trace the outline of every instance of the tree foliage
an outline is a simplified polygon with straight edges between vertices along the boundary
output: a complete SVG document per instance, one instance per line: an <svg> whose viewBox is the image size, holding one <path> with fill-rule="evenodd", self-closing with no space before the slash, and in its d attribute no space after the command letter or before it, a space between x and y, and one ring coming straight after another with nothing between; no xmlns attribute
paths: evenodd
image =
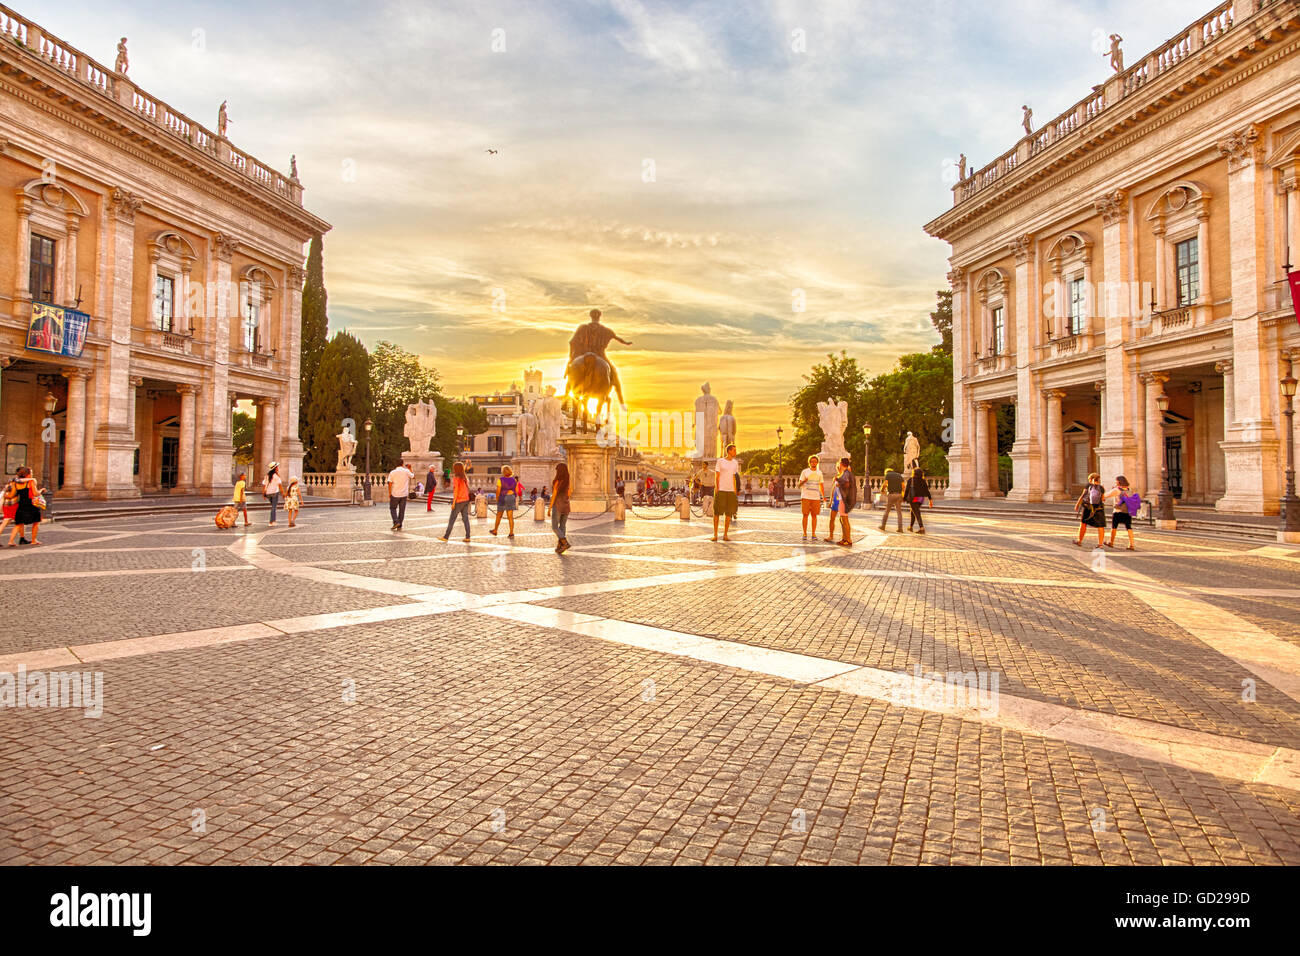
<svg viewBox="0 0 1300 956"><path fill-rule="evenodd" d="M254 417L242 411L235 411L233 415L232 442L232 452L235 463L246 466L253 464L253 457L256 425L256 421Z"/></svg>
<svg viewBox="0 0 1300 956"><path fill-rule="evenodd" d="M941 338L941 343L933 347L932 351L941 352L951 357L953 353L953 315L952 311L953 293L951 289L936 291L937 306L936 310L930 313L930 321Z"/></svg>
<svg viewBox="0 0 1300 956"><path fill-rule="evenodd" d="M391 342L379 341L370 357L369 381L374 425L372 436L372 466L376 456L386 470L395 467L402 453L411 447L404 434L406 408L411 404L422 401L437 400L441 396L438 373L421 365L417 356ZM436 430L441 434L447 426L440 407Z"/></svg>
<svg viewBox="0 0 1300 956"><path fill-rule="evenodd" d="M340 331L326 344L311 387L307 426L303 439L308 451L306 471L333 472L336 466L338 446L337 437L342 428L344 419L352 419L356 426L359 456L364 454L365 435L362 422L372 413L370 389L370 361L364 345L356 337ZM359 470L364 467L364 458L355 460ZM372 468L378 467L372 453Z"/></svg>
<svg viewBox="0 0 1300 956"><path fill-rule="evenodd" d="M313 385L327 341L328 331L327 298L323 274L322 236L316 235L310 244L301 302L300 377L299 433L304 445L306 459L314 459L307 436L310 400Z"/></svg>

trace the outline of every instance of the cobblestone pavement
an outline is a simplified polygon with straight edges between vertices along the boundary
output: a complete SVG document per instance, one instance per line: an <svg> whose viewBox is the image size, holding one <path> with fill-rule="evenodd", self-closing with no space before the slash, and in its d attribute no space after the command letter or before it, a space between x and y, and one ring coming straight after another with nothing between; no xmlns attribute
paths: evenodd
<svg viewBox="0 0 1300 956"><path fill-rule="evenodd" d="M1300 636L1292 613L1300 593L1300 548L1141 530L1137 553L1074 548L1071 526L1006 517L928 515L927 536L877 532L878 515L857 520L853 550L802 538L793 510L745 509L732 543L711 543L711 521L573 519L571 553L556 557L548 527L522 514L513 540L475 519L471 542L442 542L447 509L410 509L404 533L389 532L386 509L304 510L300 526L214 531L209 518L107 519L45 528L41 547L1 550L0 672L26 672L28 707L0 706L0 863L1138 863L1300 863ZM49 672L101 675L103 706L40 706L31 683Z"/></svg>

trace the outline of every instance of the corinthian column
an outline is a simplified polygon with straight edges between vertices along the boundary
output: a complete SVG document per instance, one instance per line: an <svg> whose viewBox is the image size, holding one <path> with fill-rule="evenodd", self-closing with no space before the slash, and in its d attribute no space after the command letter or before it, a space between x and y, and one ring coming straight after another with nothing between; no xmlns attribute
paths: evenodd
<svg viewBox="0 0 1300 956"><path fill-rule="evenodd" d="M68 391L66 415L64 482L61 491L63 495L75 497L85 489L84 470L86 407L86 384L90 374L89 370L77 367L62 368L62 373L68 380Z"/></svg>
<svg viewBox="0 0 1300 956"><path fill-rule="evenodd" d="M179 383L176 387L181 399L178 473L177 490L184 493L192 493L194 484L196 385Z"/></svg>
<svg viewBox="0 0 1300 956"><path fill-rule="evenodd" d="M1159 409L1158 400L1164 393L1163 386L1169 379L1168 373L1154 372L1141 376L1146 388L1146 435L1147 439L1146 458L1146 488L1143 495L1154 501L1160 487L1164 456L1163 415Z"/></svg>
<svg viewBox="0 0 1300 956"><path fill-rule="evenodd" d="M992 497L992 491L990 486L989 421L992 403L986 401L974 402L972 424L976 477L976 497Z"/></svg>
<svg viewBox="0 0 1300 956"><path fill-rule="evenodd" d="M1043 393L1047 401L1046 422L1048 457L1048 484L1047 499L1052 500L1061 500L1067 497L1065 485L1065 454L1063 434L1062 402L1066 395L1064 391L1053 389L1046 389Z"/></svg>

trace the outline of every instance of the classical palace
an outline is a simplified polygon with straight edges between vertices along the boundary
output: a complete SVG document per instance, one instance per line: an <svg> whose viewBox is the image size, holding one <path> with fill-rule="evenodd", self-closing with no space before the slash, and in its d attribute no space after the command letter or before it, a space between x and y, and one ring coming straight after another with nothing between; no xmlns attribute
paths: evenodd
<svg viewBox="0 0 1300 956"><path fill-rule="evenodd" d="M1076 495L1094 469L1108 482L1122 473L1150 498L1160 488L1164 468L1174 497L1232 512L1277 513L1285 468L1285 424L1279 380L1287 374L1286 353L1300 357L1300 335L1285 276L1300 263L1300 6L1298 0L1239 0L1221 5L1130 65L1117 61L1113 75L1063 114L1027 134L1013 149L956 182L952 208L925 227L952 246L955 429L949 456L952 497L999 495L996 407L1015 405L1009 498L1025 501L1063 499Z"/></svg>
<svg viewBox="0 0 1300 956"><path fill-rule="evenodd" d="M110 69L0 5L0 248L13 251L0 259L0 433L7 473L26 463L41 477L48 442L53 471L44 482L64 497L124 498L154 493L225 494L231 484L231 417L237 399L257 403L256 467L278 458L285 473L301 474L302 447L298 437L300 300L304 243L330 226L304 209L296 170L286 176L234 147L226 137L224 104L214 132L135 87L122 44L115 67Z"/></svg>

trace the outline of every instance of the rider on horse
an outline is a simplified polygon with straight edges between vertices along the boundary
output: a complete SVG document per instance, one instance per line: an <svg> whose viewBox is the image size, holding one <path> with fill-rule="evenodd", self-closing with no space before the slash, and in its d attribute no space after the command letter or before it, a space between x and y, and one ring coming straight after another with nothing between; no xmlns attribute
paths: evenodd
<svg viewBox="0 0 1300 956"><path fill-rule="evenodd" d="M581 396L591 396L596 394L583 371L590 363L586 361L587 356L599 359L608 367L609 383L617 394L621 405L625 405L617 372L604 352L610 341L615 340L625 345L631 344L600 323L601 310L593 309L590 313L590 322L579 326L570 341L570 360L565 372L565 393ZM596 396L604 399L608 394L607 390L604 395Z"/></svg>

